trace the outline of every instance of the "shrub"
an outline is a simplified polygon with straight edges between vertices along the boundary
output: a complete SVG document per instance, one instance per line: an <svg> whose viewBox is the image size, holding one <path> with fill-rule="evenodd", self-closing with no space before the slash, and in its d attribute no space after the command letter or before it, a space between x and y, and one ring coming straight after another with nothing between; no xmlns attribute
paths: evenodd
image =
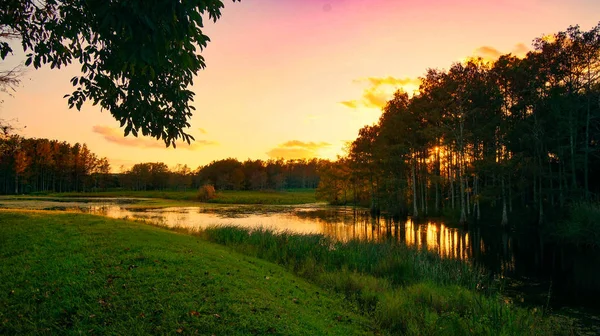
<svg viewBox="0 0 600 336"><path fill-rule="evenodd" d="M568 216L565 220L557 222L546 227L546 232L553 238L558 241L578 245L591 246L600 247L600 204L591 202L579 202L571 205L569 209Z"/></svg>
<svg viewBox="0 0 600 336"><path fill-rule="evenodd" d="M216 192L214 186L209 184L207 184L200 187L197 194L197 199L201 201L208 201L212 199L216 198Z"/></svg>

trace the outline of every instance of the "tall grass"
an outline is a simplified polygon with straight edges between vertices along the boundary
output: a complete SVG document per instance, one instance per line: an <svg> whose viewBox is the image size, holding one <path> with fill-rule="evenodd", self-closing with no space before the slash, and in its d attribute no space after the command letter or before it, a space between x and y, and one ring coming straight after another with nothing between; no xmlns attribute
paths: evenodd
<svg viewBox="0 0 600 336"><path fill-rule="evenodd" d="M540 312L515 307L503 301L483 271L467 263L443 258L429 252L389 242L380 243L364 241L335 242L321 235L314 234L304 235L275 232L263 229L251 230L232 226L207 228L198 233L205 239L231 247L235 250L280 264L297 274L321 286L344 294L346 298L356 303L364 313L374 318L381 328L395 334L419 335L438 334L548 335L561 332L552 319L544 318Z"/></svg>

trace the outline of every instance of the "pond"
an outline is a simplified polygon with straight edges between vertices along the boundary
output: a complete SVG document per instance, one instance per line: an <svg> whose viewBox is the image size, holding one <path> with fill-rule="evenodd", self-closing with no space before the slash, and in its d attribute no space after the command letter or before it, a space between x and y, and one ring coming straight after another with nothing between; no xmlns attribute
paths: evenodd
<svg viewBox="0 0 600 336"><path fill-rule="evenodd" d="M235 225L250 228L262 227L299 233L319 233L340 241L346 241L350 239L389 240L434 252L445 258L453 258L467 261L485 267L492 275L505 280L504 291L509 298L521 304L550 306L556 310L567 309L573 315L580 315L586 319L593 319L589 323L599 326L600 290L600 254L596 251L588 251L564 247L547 242L536 232L508 232L504 230L485 227L466 229L450 227L439 221L416 223L409 220L399 222L370 216L367 210L338 207L325 207L321 205L289 206L247 206L177 207L154 209L137 209L113 202L45 202L42 208L74 210L116 218L124 218L147 221L169 227L203 228L214 225Z"/></svg>

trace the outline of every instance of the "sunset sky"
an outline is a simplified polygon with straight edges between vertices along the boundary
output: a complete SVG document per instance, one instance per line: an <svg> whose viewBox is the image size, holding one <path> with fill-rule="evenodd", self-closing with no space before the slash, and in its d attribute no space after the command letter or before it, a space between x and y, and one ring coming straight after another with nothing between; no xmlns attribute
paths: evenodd
<svg viewBox="0 0 600 336"><path fill-rule="evenodd" d="M68 109L64 95L73 91L69 79L79 72L79 66L58 70L28 70L21 85L12 97L1 95L4 102L0 107L0 119L17 119L23 136L86 143L95 154L108 157L115 171L139 162L164 162L173 167L177 162L194 168L223 158L254 159L313 157L333 158L342 153L345 142L355 139L360 128L377 120L381 113L381 107L398 86L410 91L418 86L418 78L429 68L448 68L454 62L473 56L492 58L504 53L525 54L534 38L566 29L570 25L578 24L587 31L600 20L600 1L594 0L478 0L243 0L240 4L226 1L221 20L206 27L205 32L212 40L204 53L208 67L198 75L194 85L196 110L189 132L198 139L192 145L166 149L163 142L148 138L123 137L119 124L109 113L89 104L80 111ZM22 54L17 54L9 61L23 60Z"/></svg>

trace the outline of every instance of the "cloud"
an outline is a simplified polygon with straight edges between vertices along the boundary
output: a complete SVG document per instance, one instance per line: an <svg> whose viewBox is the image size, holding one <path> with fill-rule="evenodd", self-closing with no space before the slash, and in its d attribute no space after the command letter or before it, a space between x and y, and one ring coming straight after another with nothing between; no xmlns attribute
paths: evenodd
<svg viewBox="0 0 600 336"><path fill-rule="evenodd" d="M508 53L502 52L495 48L490 46L483 46L478 48L473 52L473 56L467 59L480 57L485 61L490 62L494 62L501 56ZM509 53L510 53L514 56L521 58L525 57L530 50L525 44L521 43L515 45Z"/></svg>
<svg viewBox="0 0 600 336"><path fill-rule="evenodd" d="M376 86L377 87L383 85L406 86L412 85L416 86L420 85L419 79L413 78L395 78L391 76L386 77L370 77L366 78L366 81L370 82L372 86ZM365 79L361 80L354 80L357 82L365 81Z"/></svg>
<svg viewBox="0 0 600 336"><path fill-rule="evenodd" d="M208 133L204 128L198 128L198 131L201 132L199 133L204 135Z"/></svg>
<svg viewBox="0 0 600 336"><path fill-rule="evenodd" d="M343 101L340 103L350 108L354 109L358 107L360 103L359 101L355 100L352 100L348 101Z"/></svg>
<svg viewBox="0 0 600 336"><path fill-rule="evenodd" d="M105 140L123 146L143 148L159 148L164 149L166 147L163 141L142 136L136 137L124 137L122 131L119 129L110 127L108 126L96 125L91 129L96 133L102 135ZM200 149L200 148L211 145L216 145L216 142L205 140L197 140L188 145L186 142L178 144L177 148L192 150Z"/></svg>
<svg viewBox="0 0 600 336"><path fill-rule="evenodd" d="M351 100L339 102L349 108L355 109L361 106L379 109L383 108L392 97L395 91L401 89L406 92L411 93L418 89L421 81L417 78L397 78L390 76L385 77L370 77L354 80L354 83L367 83L368 85L363 92L362 98L359 100Z"/></svg>
<svg viewBox="0 0 600 336"><path fill-rule="evenodd" d="M331 144L326 142L305 142L298 140L291 140L277 146L277 147L270 150L266 153L270 158L297 159L318 157L319 155L318 150L331 146Z"/></svg>
<svg viewBox="0 0 600 336"><path fill-rule="evenodd" d="M326 142L321 142L317 143L313 142L305 142L297 140L291 140L289 141L284 143L279 146L280 147L299 147L313 150L325 147L331 146L331 144Z"/></svg>
<svg viewBox="0 0 600 336"><path fill-rule="evenodd" d="M523 43L519 43L513 48L512 52L515 56L520 57L525 57L528 52L532 50L531 49Z"/></svg>
<svg viewBox="0 0 600 336"><path fill-rule="evenodd" d="M477 48L474 52L474 56L483 58L485 60L497 60L502 54L500 51L492 47L488 46L484 46Z"/></svg>
<svg viewBox="0 0 600 336"><path fill-rule="evenodd" d="M301 148L274 148L269 151L266 154L271 158L277 159L281 158L286 160L297 159L312 158L317 156L315 152L307 149Z"/></svg>

